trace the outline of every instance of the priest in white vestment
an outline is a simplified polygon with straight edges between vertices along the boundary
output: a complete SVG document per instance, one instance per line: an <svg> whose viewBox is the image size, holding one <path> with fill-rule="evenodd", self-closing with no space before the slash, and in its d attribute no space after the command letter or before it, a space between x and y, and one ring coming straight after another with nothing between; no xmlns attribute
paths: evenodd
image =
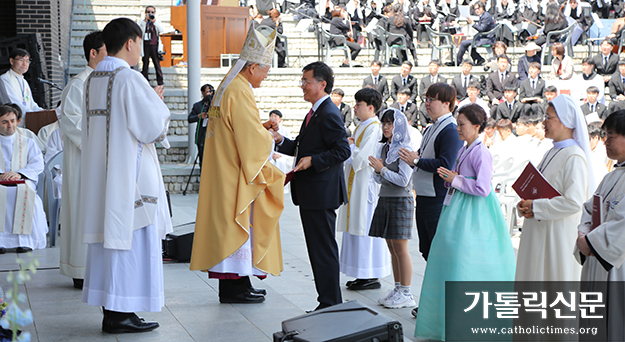
<svg viewBox="0 0 625 342"><path fill-rule="evenodd" d="M11 67L8 71L0 76L0 104L5 104L14 103L18 105L24 115L28 112L45 110L34 101L30 87L23 75L28 71L31 63L31 56L25 49L16 48L11 51L9 60Z"/></svg>
<svg viewBox="0 0 625 342"><path fill-rule="evenodd" d="M610 283L607 293L607 298L603 298L603 303L607 304L607 322L605 336L595 340L621 341L625 340L625 327L623 320L625 293L623 286L625 279L625 268L622 264L625 260L625 195L625 111L618 111L607 117L602 127L607 131L606 149L608 157L617 161L614 170L607 174L597 188L594 195L599 196L601 205L600 222L593 223L593 199L588 200L584 205L581 221L578 227L578 237L574 255L583 266L581 280L588 283L582 283L584 292L605 288L605 284L599 282L622 282L615 286Z"/></svg>
<svg viewBox="0 0 625 342"><path fill-rule="evenodd" d="M109 55L101 62L86 80L82 120L81 155L81 184L87 184L80 189L79 224L83 231L83 242L88 243L88 247L82 300L90 305L104 307L103 331L108 333L139 332L152 330L160 326L155 322L146 322L138 318L134 312L141 311L158 312L164 305L163 275L161 241L173 229L156 149L157 142L169 149L169 144L166 138L170 117L169 109L162 100L163 88L159 86L153 89L142 75L129 67L138 63L142 44L141 31L137 24L126 18L118 18L108 23L101 34Z"/></svg>
<svg viewBox="0 0 625 342"><path fill-rule="evenodd" d="M381 285L379 279L391 274L391 257L385 239L369 236L371 222L377 203L380 185L372 179L373 168L369 166L369 157L376 154L381 147L382 131L382 126L376 114L381 105L382 99L381 95L376 89L364 88L355 93L354 112L360 123L355 130L353 137L349 138L351 152L351 156L345 163L345 175L347 186L348 203L344 204L339 208L337 229L343 232L340 256L340 272L357 279L347 282L347 287L352 290L380 289Z"/></svg>
<svg viewBox="0 0 625 342"><path fill-rule="evenodd" d="M61 96L60 116L63 156L63 176L65 180L62 187L62 201L60 219L62 230L60 238L60 273L73 279L74 287L82 289L84 279L87 250L87 245L82 242L82 228L79 224L79 209L81 184L80 180L81 160L81 145L84 90L84 84L87 78L106 55L106 49L101 37L101 31L96 31L87 35L83 41L83 46L88 65L67 84ZM52 153L48 150L48 155Z"/></svg>
<svg viewBox="0 0 625 342"><path fill-rule="evenodd" d="M571 253L577 238L577 226L582 213L582 206L594 189L592 171L587 162L590 158L590 149L587 129L584 116L576 101L569 95L560 95L551 101L546 112L545 129L546 136L554 140L554 147L547 152L537 168L547 180L561 195L549 199L521 200L518 205L519 212L525 217L517 258L516 281L576 281L580 279L581 268Z"/></svg>
<svg viewBox="0 0 625 342"><path fill-rule="evenodd" d="M9 106L0 106L0 181L24 181L23 183L12 186L0 185L0 231L0 254L6 253L6 248L15 248L18 253L26 252L36 249L42 249L46 247L46 235L48 231L47 221L43 208L43 204L36 192L38 177L44 168L43 155L33 140L17 133L17 117L16 110Z"/></svg>

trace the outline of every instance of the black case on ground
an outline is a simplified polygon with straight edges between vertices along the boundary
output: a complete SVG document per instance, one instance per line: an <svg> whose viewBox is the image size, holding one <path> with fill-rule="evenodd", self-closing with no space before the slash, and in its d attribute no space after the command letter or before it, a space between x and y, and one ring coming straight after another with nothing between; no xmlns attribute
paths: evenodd
<svg viewBox="0 0 625 342"><path fill-rule="evenodd" d="M162 243L163 245L163 256L179 262L185 262L190 261L193 242L195 224L191 223L180 227L176 227L174 233L168 234Z"/></svg>
<svg viewBox="0 0 625 342"><path fill-rule="evenodd" d="M403 332L401 323L366 306L357 301L350 301L300 316L292 318L282 322L282 331L273 334L273 342L280 342L290 341L297 342L320 342L324 341L341 342L399 342L403 341Z"/></svg>

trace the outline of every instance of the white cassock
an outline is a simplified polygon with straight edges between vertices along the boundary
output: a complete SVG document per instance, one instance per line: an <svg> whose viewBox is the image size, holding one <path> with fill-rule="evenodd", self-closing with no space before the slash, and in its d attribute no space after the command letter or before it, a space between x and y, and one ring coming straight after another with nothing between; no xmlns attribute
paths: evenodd
<svg viewBox="0 0 625 342"><path fill-rule="evenodd" d="M82 242L82 229L79 223L80 183L82 119L82 108L84 96L84 83L93 70L90 66L86 66L84 70L71 79L64 89L61 97L60 120L63 155L63 172L65 181L62 187L62 201L60 217L60 222L62 229L60 239L60 273L69 277L79 279L84 279L87 250L87 245ZM53 134L48 142L56 140Z"/></svg>
<svg viewBox="0 0 625 342"><path fill-rule="evenodd" d="M44 156L45 162L46 164L55 156L60 152L63 151L63 142L60 127L52 131L48 138L45 146L46 152Z"/></svg>
<svg viewBox="0 0 625 342"><path fill-rule="evenodd" d="M492 145L489 149L493 157L493 167L500 163L509 158L514 158L513 167L522 163L525 163L528 159L524 152L520 151L522 146L519 143L519 138L512 133L504 140L502 139Z"/></svg>
<svg viewBox="0 0 625 342"><path fill-rule="evenodd" d="M10 69L5 73L0 76L0 100L2 104L13 103L18 105L22 110L22 118L24 118L27 112L31 112L44 110L33 99L32 92L28 83L23 76L18 74L11 69Z"/></svg>
<svg viewBox="0 0 625 342"><path fill-rule="evenodd" d="M82 300L91 305L103 306L109 310L123 312L150 311L160 311L164 304L161 240L173 230L155 144L160 142L165 148L170 147L166 137L170 116L170 111L141 74L131 69L126 61L107 55L85 82L85 102L83 106L81 149L81 177L79 226L83 229L83 242L88 243L88 249Z"/></svg>
<svg viewBox="0 0 625 342"><path fill-rule="evenodd" d="M607 174L594 193L601 195L603 211L600 225L590 232L592 219L593 205L592 199L584 203L583 212L580 224L578 228L580 232L587 233L586 237L590 244L594 256L586 257L582 255L576 247L574 254L578 261L583 264L581 280L591 282L625 282L625 268L622 264L625 260L625 201L625 164L620 164L611 172ZM625 326L623 322L623 315L625 294L621 285L619 293L608 291L608 298L604 298L603 303L607 303L607 328L609 341L625 341Z"/></svg>
<svg viewBox="0 0 625 342"><path fill-rule="evenodd" d="M42 249L46 247L47 242L46 235L48 231L47 220L43 208L43 204L40 198L36 194L36 189L39 175L43 170L44 166L42 153L33 140L18 134L14 134L10 136L0 136L0 142L2 146L2 153L4 168L0 167L0 173L12 171L25 175L27 186L35 191L30 194L35 201L26 201L27 204L26 211L31 213L26 216L32 215L32 223L29 234L13 234L14 218L16 215L16 201L19 187L11 186L4 187L0 189L0 193L6 191L6 196L0 195L1 206L4 211L4 231L0 233L0 247L8 248L25 247L29 247L33 249ZM18 152L13 148L17 139L22 139L23 145L28 150L22 152L27 155L27 161L25 166L21 167L13 167L13 163L19 163L11 157Z"/></svg>
<svg viewBox="0 0 625 342"><path fill-rule="evenodd" d="M45 145L44 144L36 134L32 131L26 128L21 127L17 127L17 133L18 133L31 139L35 142L37 146L42 153L45 149Z"/></svg>
<svg viewBox="0 0 625 342"><path fill-rule="evenodd" d="M37 134L38 137L43 144L46 145L53 131L57 130L60 126L58 120L57 121L42 127L41 128ZM48 153L45 151L41 151L45 154Z"/></svg>
<svg viewBox="0 0 625 342"><path fill-rule="evenodd" d="M486 114L490 113L490 109L488 104L489 103L478 97L477 99L476 97L476 102L471 102L470 98L467 97L458 104L458 109L459 109L469 104L475 103L481 106L484 110Z"/></svg>
<svg viewBox="0 0 625 342"><path fill-rule="evenodd" d="M343 205L339 209L337 229L343 232L340 256L340 271L349 276L364 279L385 277L392 272L390 254L384 239L368 236L372 219L377 203L380 185L372 180L372 174L373 170L369 165L368 157L375 154L379 148L382 135L381 123L377 117L373 117L359 124L354 133L355 143L350 145L352 152L351 156L345 163L345 174L348 191L348 203Z"/></svg>
<svg viewBox="0 0 625 342"><path fill-rule="evenodd" d="M596 145L594 150L592 150L591 158L591 162L594 167L594 175L596 180L595 184L599 184L603 179L603 177L609 172L608 167L609 159L607 156L607 152L603 141L599 140Z"/></svg>
<svg viewBox="0 0 625 342"><path fill-rule="evenodd" d="M557 145L546 154L541 162L537 167L546 179L562 196L558 196L551 199L538 199L533 201L533 207L534 217L530 219L526 218L523 225L517 260L516 281L579 281L581 268L572 254L577 238L577 226L581 217L583 203L587 200L588 180L588 171L584 152L577 144L559 149Z"/></svg>
<svg viewBox="0 0 625 342"><path fill-rule="evenodd" d="M544 138L541 140L537 140L536 148L536 152L530 157L530 161L535 164L533 165L538 165L546 153L553 148L553 140L549 138Z"/></svg>

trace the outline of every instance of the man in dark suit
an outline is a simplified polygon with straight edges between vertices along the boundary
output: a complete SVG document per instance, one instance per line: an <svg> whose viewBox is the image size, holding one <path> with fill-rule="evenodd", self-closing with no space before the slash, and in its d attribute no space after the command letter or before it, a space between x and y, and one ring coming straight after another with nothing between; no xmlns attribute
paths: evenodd
<svg viewBox="0 0 625 342"><path fill-rule="evenodd" d="M372 74L368 76L364 79L362 87L365 88L367 84L371 84L375 85L375 89L379 91L382 96L382 103L386 103L386 102L390 96L390 94L387 80L384 76L379 74L382 64L380 60L374 60L371 64L371 70Z"/></svg>
<svg viewBox="0 0 625 342"><path fill-rule="evenodd" d="M348 136L351 136L352 133L350 127L353 120L352 111L351 106L342 102L344 95L344 91L339 88L335 88L330 95L332 102L338 107L342 117L344 124L345 129Z"/></svg>
<svg viewBox="0 0 625 342"><path fill-rule="evenodd" d="M523 112L523 107L521 103L515 100L517 93L517 89L515 85L510 84L505 86L504 95L505 101L497 106L497 109L495 115L491 117L496 121L498 121L501 119L508 119L515 123Z"/></svg>
<svg viewBox="0 0 625 342"><path fill-rule="evenodd" d="M598 102L597 99L599 94L599 90L596 86L592 86L587 89L587 102L580 106L584 115L586 116L594 112L596 112L600 119L604 121L607 116L606 106Z"/></svg>
<svg viewBox="0 0 625 342"><path fill-rule="evenodd" d="M479 1L472 6L479 18L478 22L474 24L474 22L471 18L467 18L467 20L471 26L479 32L486 32L495 28L495 22L493 18L489 13L485 11L485 4ZM464 53L472 45L472 40L466 40L461 42L456 59L456 64L463 60ZM495 34L484 37L479 37L476 42L476 46L480 46L489 44L491 45L495 43ZM471 57L476 65L480 66L484 64L485 60L477 51L477 49L472 49L471 53Z"/></svg>
<svg viewBox="0 0 625 342"><path fill-rule="evenodd" d="M214 92L213 86L209 84L204 84L201 88L201 92L203 97L201 101L196 102L193 106L191 111L188 116L188 122L191 123L198 122L195 134L195 141L198 151L200 170L202 166L204 143L205 142L206 126L203 119L207 119L208 117L207 113L213 98Z"/></svg>
<svg viewBox="0 0 625 342"><path fill-rule="evenodd" d="M417 84L417 80L414 76L410 75L412 67L412 63L409 61L404 61L401 66L400 75L395 76L392 80L391 91L391 96L394 101L397 101L397 94L399 89L403 87L408 87L411 92L411 96L410 101L414 103L418 92Z"/></svg>
<svg viewBox="0 0 625 342"><path fill-rule="evenodd" d="M621 59L618 64L619 71L614 74L611 78L608 84L610 91L611 102L608 107L608 116L615 111L625 109L625 59Z"/></svg>
<svg viewBox="0 0 625 342"><path fill-rule="evenodd" d="M342 204L347 202L347 192L342 163L349 158L351 154L339 109L332 102L328 95L333 87L334 77L332 69L323 62L318 61L304 66L301 84L305 100L313 105L303 122L299 134L294 141L273 133L279 152L296 157L295 176L291 183L291 194L294 205L299 206L301 219L319 302L316 310L337 304L342 302L339 280L339 263L338 248L335 238L336 209Z"/></svg>
<svg viewBox="0 0 625 342"><path fill-rule="evenodd" d="M597 74L603 77L604 84L607 85L611 77L617 70L619 59L618 54L612 53L613 45L609 37L602 41L601 46L601 52L593 57Z"/></svg>
<svg viewBox="0 0 625 342"><path fill-rule="evenodd" d="M539 62L531 62L528 71L528 78L522 81L519 88L519 98L522 104L523 110L523 116L529 116L533 114L537 115L541 113L540 104L544 102L545 81L539 76L541 67ZM534 97L538 97L538 100L529 100Z"/></svg>
<svg viewBox="0 0 625 342"><path fill-rule="evenodd" d="M475 76L471 75L473 63L470 59L465 59L462 63L462 73L455 76L452 80L451 85L456 89L457 95L457 100L462 101L468 97L466 89L471 82L474 81L479 84L479 78Z"/></svg>
<svg viewBox="0 0 625 342"><path fill-rule="evenodd" d="M418 123L417 110L417 105L408 101L411 95L410 90L406 87L404 87L399 90L398 95L398 101L394 102L390 107L400 110L406 117L410 125L417 127Z"/></svg>
<svg viewBox="0 0 625 342"><path fill-rule="evenodd" d="M487 86L486 88L487 94L491 103L491 116L493 116L496 108L503 99L505 86L511 84L517 87L517 81L516 74L508 71L507 70L510 61L506 55L500 55L497 59L498 70L491 72L487 80Z"/></svg>

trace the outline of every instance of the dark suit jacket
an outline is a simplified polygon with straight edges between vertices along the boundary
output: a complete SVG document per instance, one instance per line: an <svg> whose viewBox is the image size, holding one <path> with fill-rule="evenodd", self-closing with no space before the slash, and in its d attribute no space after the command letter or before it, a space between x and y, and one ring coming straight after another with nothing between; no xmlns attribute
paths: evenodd
<svg viewBox="0 0 625 342"><path fill-rule="evenodd" d="M388 99L390 96L389 88L387 79L382 75L378 75L379 79L379 81L377 85L377 89L380 93L382 96L382 102L385 103ZM368 84L375 84L371 74L364 79L363 84L363 88Z"/></svg>
<svg viewBox="0 0 625 342"><path fill-rule="evenodd" d="M479 18L478 22L471 26L479 32L485 32L494 29L496 25L494 20L490 13L485 10ZM480 46L490 44L494 44L496 39L495 34L490 34L492 35L482 37L478 37L478 38L475 42L476 46Z"/></svg>
<svg viewBox="0 0 625 342"><path fill-rule="evenodd" d="M262 20L260 24L261 25L267 26L275 30L277 30L277 33L282 34L283 34L283 26L281 21L279 25L277 25L275 23L271 18L267 17ZM279 52L283 50L284 45L280 38L276 36L275 50Z"/></svg>
<svg viewBox="0 0 625 342"><path fill-rule="evenodd" d="M607 116L606 106L598 102L595 105L595 111L598 115L600 119L604 120ZM589 115L591 112L589 103L585 103L580 107L582 110L584 115Z"/></svg>
<svg viewBox="0 0 625 342"><path fill-rule="evenodd" d="M424 100L425 94L429 86L432 84L431 79L431 75L428 74L422 78L419 87L419 95L422 101ZM447 83L447 79L439 74L437 74L437 83L441 82L446 83Z"/></svg>
<svg viewBox="0 0 625 342"><path fill-rule="evenodd" d="M417 79L411 75L407 75L407 87L411 90L411 94L410 101L415 102L416 96L419 94L417 93L418 89ZM391 96L395 102L397 100L397 94L399 89L403 87L401 75L397 75L392 79L391 92Z"/></svg>
<svg viewBox="0 0 625 342"><path fill-rule="evenodd" d="M344 126L349 137L350 135L351 137L351 131L348 127L351 125L353 118L352 114L352 110L350 106L342 102L339 109L344 123Z"/></svg>
<svg viewBox="0 0 625 342"><path fill-rule="evenodd" d="M520 102L515 100L513 104L512 112L509 108L506 101L498 105L493 118L495 121L499 121L501 119L510 119L514 124L523 113L523 107Z"/></svg>
<svg viewBox="0 0 625 342"><path fill-rule="evenodd" d="M604 76L612 75L617 71L618 67L619 56L617 54L611 53L608 59L607 67L604 68L603 54L600 53L592 57L594 62L595 61L597 74Z"/></svg>
<svg viewBox="0 0 625 342"><path fill-rule="evenodd" d="M531 87L530 79L528 78L522 81L518 91L520 100L530 97L539 97L544 98L545 81L539 76L537 79L535 88Z"/></svg>
<svg viewBox="0 0 625 342"><path fill-rule="evenodd" d="M406 107L403 113L404 113L407 119L411 125L415 125L418 118L417 115L417 105L413 103L407 101L406 106ZM398 101L396 101L390 106L391 108L400 109L400 105Z"/></svg>
<svg viewBox="0 0 625 342"><path fill-rule="evenodd" d="M608 85L610 92L610 96L612 100L612 101L616 101L616 96L625 94L625 88L622 81L622 77L620 73L621 72L615 72L617 73L613 74L609 82L608 81Z"/></svg>
<svg viewBox="0 0 625 342"><path fill-rule="evenodd" d="M499 99L503 99L504 87L509 84L513 84L517 87L517 81L516 74L506 71L504 80L503 85L499 79L499 69L490 73L487 80L487 94L491 102L494 98Z"/></svg>
<svg viewBox="0 0 625 342"><path fill-rule="evenodd" d="M206 104L202 101L199 101L194 104L191 111L188 116L188 123L192 123L200 121L198 117L199 114L203 112L207 112L210 106L210 103ZM202 123L199 122L196 128L196 133L195 131L196 136L195 143L198 145L203 145L205 139L206 127L202 127Z"/></svg>
<svg viewBox="0 0 625 342"><path fill-rule="evenodd" d="M347 139L342 118L339 109L328 97L313 114L308 125L303 120L299 135L293 140L284 138L282 145L278 148L279 152L289 155L294 156L297 149L296 164L304 156L312 156L312 165L309 169L297 172L291 183L291 194L293 203L307 210L317 210L336 209L342 204L347 202L347 192L343 168L343 162L348 159L351 153Z"/></svg>
<svg viewBox="0 0 625 342"><path fill-rule="evenodd" d="M464 75L462 73L460 74L455 76L452 80L451 85L456 89L457 93L457 100L460 101L464 100L468 96L463 84L464 79ZM469 82L474 81L478 83L479 85L479 78L471 74L469 76ZM481 88L480 91L482 90Z"/></svg>

